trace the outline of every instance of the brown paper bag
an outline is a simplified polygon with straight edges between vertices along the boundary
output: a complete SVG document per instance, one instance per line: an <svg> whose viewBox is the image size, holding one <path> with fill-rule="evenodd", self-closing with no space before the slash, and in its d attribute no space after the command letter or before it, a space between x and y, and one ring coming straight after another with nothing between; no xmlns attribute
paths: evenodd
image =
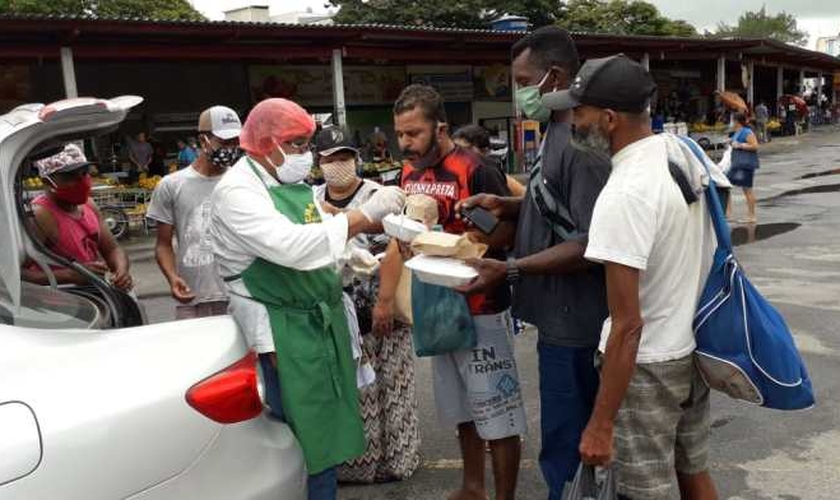
<svg viewBox="0 0 840 500"><path fill-rule="evenodd" d="M487 244L472 242L466 234L458 235L433 231L418 235L411 243L411 248L414 253L430 256L449 257L464 260L482 257L488 249Z"/></svg>
<svg viewBox="0 0 840 500"><path fill-rule="evenodd" d="M410 269L403 267L401 273L395 297L395 319L407 325L413 325L411 294L411 286L412 274Z"/></svg>

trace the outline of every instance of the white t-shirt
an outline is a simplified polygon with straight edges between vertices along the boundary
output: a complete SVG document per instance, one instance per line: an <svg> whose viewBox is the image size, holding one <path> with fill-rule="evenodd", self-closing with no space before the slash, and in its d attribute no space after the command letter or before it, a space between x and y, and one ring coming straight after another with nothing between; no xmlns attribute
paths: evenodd
<svg viewBox="0 0 840 500"><path fill-rule="evenodd" d="M711 267L716 241L704 197L689 207L669 172L666 148L663 136L651 136L627 146L614 156L612 173L595 206L590 229L586 258L593 261L617 263L640 270L639 296L641 312L644 323L637 359L639 364L660 362L682 358L693 352L695 345L692 322L698 301ZM604 324L599 348L604 353L611 328L611 322L608 318Z"/></svg>

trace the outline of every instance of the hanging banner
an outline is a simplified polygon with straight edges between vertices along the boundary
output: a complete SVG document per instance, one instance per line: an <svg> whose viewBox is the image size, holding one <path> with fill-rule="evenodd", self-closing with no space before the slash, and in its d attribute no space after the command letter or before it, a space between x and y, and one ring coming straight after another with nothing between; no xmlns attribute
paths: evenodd
<svg viewBox="0 0 840 500"><path fill-rule="evenodd" d="M31 102L31 88L29 67L26 65L0 65L0 112L4 113L22 104Z"/></svg>
<svg viewBox="0 0 840 500"><path fill-rule="evenodd" d="M505 64L498 64L490 66L477 66L473 68L474 97L476 101L497 101L510 102L512 98L510 66Z"/></svg>
<svg viewBox="0 0 840 500"><path fill-rule="evenodd" d="M272 97L280 97L292 100L304 106L329 107L333 106L333 97L332 72L330 66L268 66L256 65L249 67L249 82L254 103ZM389 105L393 103L406 84L405 69L399 66L344 66L344 76L345 102L348 106L357 105Z"/></svg>

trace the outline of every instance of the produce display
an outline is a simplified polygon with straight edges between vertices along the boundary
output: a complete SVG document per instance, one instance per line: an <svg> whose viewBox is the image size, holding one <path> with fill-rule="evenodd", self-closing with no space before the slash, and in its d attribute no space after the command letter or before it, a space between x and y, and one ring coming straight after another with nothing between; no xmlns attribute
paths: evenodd
<svg viewBox="0 0 840 500"><path fill-rule="evenodd" d="M689 132L694 133L723 133L727 130L728 125L721 122L718 122L713 125L708 125L704 122L694 122L689 127Z"/></svg>

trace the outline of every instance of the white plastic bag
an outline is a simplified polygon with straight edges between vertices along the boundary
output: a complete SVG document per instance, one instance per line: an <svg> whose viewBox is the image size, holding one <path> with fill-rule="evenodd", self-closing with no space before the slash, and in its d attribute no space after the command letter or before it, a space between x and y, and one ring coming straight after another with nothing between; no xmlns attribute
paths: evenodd
<svg viewBox="0 0 840 500"><path fill-rule="evenodd" d="M568 483L563 495L563 500L616 500L618 497L616 480L615 475L610 468L601 469L596 473L595 467L586 465L581 462L572 483Z"/></svg>
<svg viewBox="0 0 840 500"><path fill-rule="evenodd" d="M728 145L724 152L721 161L718 163L719 169L720 167L724 174L727 174L731 168L732 147Z"/></svg>

